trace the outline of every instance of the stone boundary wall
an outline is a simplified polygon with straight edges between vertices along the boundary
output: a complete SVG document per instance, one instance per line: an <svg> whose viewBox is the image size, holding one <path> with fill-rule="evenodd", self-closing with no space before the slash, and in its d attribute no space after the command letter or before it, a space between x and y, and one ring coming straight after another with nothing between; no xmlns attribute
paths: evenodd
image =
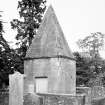
<svg viewBox="0 0 105 105"><path fill-rule="evenodd" d="M46 105L85 105L85 95L83 94L71 95L73 94L55 94L51 93L53 94L50 93L46 94L48 93L44 94L46 93L42 94L41 93L37 94L37 95L43 98L43 103L41 104Z"/></svg>
<svg viewBox="0 0 105 105"><path fill-rule="evenodd" d="M82 93L88 94L88 96L92 98L91 99L90 101L99 100L105 99L105 88L103 87L97 87L91 88L91 95L89 95L90 91L89 93L89 87L77 87L77 94L82 94L80 93L84 94ZM9 105L9 91L6 89L0 89L0 105ZM30 95L32 94L28 95L25 97L24 98L29 102L27 99L27 98L32 102L31 105L32 105L36 104L34 103L35 101L35 97L38 97L36 99L40 98L38 96ZM82 101L84 103L83 101L87 102L85 101L90 98L87 97L87 99L81 101L81 102L79 101L80 104ZM82 100L81 99L81 97L77 97L78 100ZM49 95L45 95L43 96L47 96ZM73 98L73 97L71 99L75 100ZM30 104L26 102L28 104L27 105ZM89 105L89 103L86 104ZM29 98L30 96L30 100ZM25 105L27 104L25 104L23 104ZM86 96L85 97L86 99Z"/></svg>
<svg viewBox="0 0 105 105"><path fill-rule="evenodd" d="M99 86L95 86L93 87L89 88L91 87L77 87L76 90L77 95L79 93L80 94L81 92L81 94L85 93L86 95L85 102L86 100L86 105L90 105L91 104L96 105L92 103L94 103L101 103L102 100L102 103L104 99L105 101L105 87ZM96 104L98 105L100 104Z"/></svg>
<svg viewBox="0 0 105 105"><path fill-rule="evenodd" d="M93 100L98 100L104 98L105 98L105 87L99 86L94 86L96 87L92 87L91 90L91 95Z"/></svg>
<svg viewBox="0 0 105 105"><path fill-rule="evenodd" d="M0 89L0 105L9 105L9 91L8 90Z"/></svg>
<svg viewBox="0 0 105 105"><path fill-rule="evenodd" d="M76 90L77 93L84 93L92 95L91 96L92 101L93 100L96 99L100 99L105 98L105 87L99 86L96 86L92 87L77 87Z"/></svg>

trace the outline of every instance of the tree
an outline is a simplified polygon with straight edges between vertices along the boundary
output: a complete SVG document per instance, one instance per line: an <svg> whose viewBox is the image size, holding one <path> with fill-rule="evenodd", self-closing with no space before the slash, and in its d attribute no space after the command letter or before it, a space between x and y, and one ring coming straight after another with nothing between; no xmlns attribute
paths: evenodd
<svg viewBox="0 0 105 105"><path fill-rule="evenodd" d="M82 55L78 52L75 52L73 53L76 60L76 85L78 86L83 85L87 86L87 84L89 80L89 79L92 75L90 68L91 63L90 62L90 58L89 57L81 56Z"/></svg>
<svg viewBox="0 0 105 105"><path fill-rule="evenodd" d="M96 74L97 73L99 72L99 68L98 63L100 60L100 56L99 51L103 48L104 42L104 34L100 33L102 32L97 32L95 33L91 33L91 35L86 37L85 38L81 40L81 39L77 42L79 46L84 52L88 52L92 58L92 61L95 63L91 66L94 66Z"/></svg>
<svg viewBox="0 0 105 105"><path fill-rule="evenodd" d="M19 69L21 73L25 73L23 72L24 64L24 58L26 54L26 52L32 42L32 40L35 36L38 28L42 20L43 15L46 8L46 0L22 0L18 2L18 9L20 17L20 21L19 19L13 19L13 21L11 23L12 29L16 29L17 30L17 34L16 37L17 41L16 45L20 46L16 49L17 54L16 55L16 59L18 59L17 64L15 61L16 66L15 64L15 70L16 68L19 72Z"/></svg>
<svg viewBox="0 0 105 105"><path fill-rule="evenodd" d="M82 50L84 53L88 53L91 59L90 58L89 62L85 64L85 65L87 64L89 71L91 74L90 76L92 77L89 77L90 81L88 81L88 86L92 85L92 84L96 85L94 84L100 84L98 85L102 84L102 81L100 83L100 79L101 80L103 80L104 76L101 74L105 73L104 67L105 68L103 63L104 61L100 56L99 51L103 48L104 42L104 34L103 34L99 32L95 32L97 33L92 33L91 36L88 36L81 40L81 39L77 42L79 46Z"/></svg>
<svg viewBox="0 0 105 105"><path fill-rule="evenodd" d="M93 65L94 65L94 62L89 55L85 55L88 53L82 52L83 53L79 52L75 52L72 54L74 54L76 61L76 84L77 86L81 86L82 85L91 87L97 85L102 85L100 86L104 85L105 87L105 60L104 60L100 58L97 63L99 64L97 65L101 68L99 68L101 72L97 74L94 72L94 68L95 69Z"/></svg>
<svg viewBox="0 0 105 105"><path fill-rule="evenodd" d="M13 19L13 21L11 23L12 29L16 29L17 30L17 34L16 37L17 41L16 45L20 46L17 48L16 49L17 55L15 55L19 57L17 57L18 61L15 66L16 69L21 71L21 73L23 73L24 63L24 58L26 54L26 52L32 42L32 40L35 36L38 28L42 20L43 15L46 8L46 0L22 0L18 2L18 9L20 17L20 21L19 19Z"/></svg>
<svg viewBox="0 0 105 105"><path fill-rule="evenodd" d="M20 45L19 52L24 58L27 49L30 45L32 42L32 40L36 34L38 28L42 20L43 15L46 8L45 4L46 2L46 0L22 0L18 2L18 7L20 18L20 20L16 19L12 19L14 20L11 22L12 29L16 29L17 31L16 40L17 38L18 42L17 44Z"/></svg>
<svg viewBox="0 0 105 105"><path fill-rule="evenodd" d="M3 29L3 22L0 18L0 50L4 48L7 52L8 50L9 52L10 48L6 40L4 39L3 34L4 30ZM2 17L1 14L0 17Z"/></svg>
<svg viewBox="0 0 105 105"><path fill-rule="evenodd" d="M86 37L85 38L81 40L80 38L77 43L79 45L79 49L80 48L84 51L89 53L90 55L91 56L95 58L95 57L99 56L99 50L101 50L104 44L104 34L101 33L101 32L97 32L95 33L91 33L91 35Z"/></svg>
<svg viewBox="0 0 105 105"><path fill-rule="evenodd" d="M21 66L22 62L21 63L21 59L16 52L16 50L10 48L9 44L8 43L3 36L4 32L3 27L3 22L0 18L1 22L0 20L0 88L2 88L5 83L5 86L8 86L9 84L9 74L13 74L15 72L13 71L18 71L22 73L23 69Z"/></svg>
<svg viewBox="0 0 105 105"><path fill-rule="evenodd" d="M7 83L8 85L7 80L8 82L8 78L7 74L8 70L6 69L7 67L7 63L5 61L7 61L5 54L9 52L10 50L10 48L6 40L4 39L3 34L4 30L3 29L3 22L0 18L0 86L3 87L1 86L5 83L6 84ZM2 17L1 14L0 17ZM5 64L3 63L5 62Z"/></svg>

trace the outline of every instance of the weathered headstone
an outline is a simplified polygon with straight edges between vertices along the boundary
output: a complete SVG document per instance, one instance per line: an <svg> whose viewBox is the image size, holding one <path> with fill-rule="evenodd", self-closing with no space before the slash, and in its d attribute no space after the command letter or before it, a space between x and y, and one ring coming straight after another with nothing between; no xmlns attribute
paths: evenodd
<svg viewBox="0 0 105 105"><path fill-rule="evenodd" d="M29 88L28 90L30 84L34 84L34 85L36 89L35 82L35 77L48 77L48 93L57 93L70 94L75 95L76 91L76 63L73 55L70 50L68 45L64 37L64 35L60 26L58 22L57 18L53 9L52 6L50 6L47 11L41 24L38 30L37 34L33 40L31 45L26 54L26 59L24 62L24 72L26 76L25 85L25 93L28 93Z"/></svg>
<svg viewBox="0 0 105 105"><path fill-rule="evenodd" d="M24 76L18 72L13 73L15 74L9 75L9 105L23 105L23 80Z"/></svg>

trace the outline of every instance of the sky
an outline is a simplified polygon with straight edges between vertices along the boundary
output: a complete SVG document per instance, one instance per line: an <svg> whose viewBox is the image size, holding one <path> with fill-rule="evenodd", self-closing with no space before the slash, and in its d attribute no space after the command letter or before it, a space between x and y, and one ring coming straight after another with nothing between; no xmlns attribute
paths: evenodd
<svg viewBox="0 0 105 105"><path fill-rule="evenodd" d="M78 51L79 49L77 44L75 43L79 40L78 39L84 38L92 33L96 32L100 32L104 34L105 34L105 0L47 0L48 5L50 5L50 3L53 7L57 16L59 22L64 33L66 39L68 43L71 50L74 51ZM3 11L5 12L2 12L3 18L4 21L8 23L4 23L5 37L9 42L13 42L15 41L15 37L16 33L15 31L11 29L10 22L12 19L19 18L18 12L17 10L17 6L18 0L0 0L0 11ZM104 47L102 52L101 50L101 54L105 59L105 49Z"/></svg>

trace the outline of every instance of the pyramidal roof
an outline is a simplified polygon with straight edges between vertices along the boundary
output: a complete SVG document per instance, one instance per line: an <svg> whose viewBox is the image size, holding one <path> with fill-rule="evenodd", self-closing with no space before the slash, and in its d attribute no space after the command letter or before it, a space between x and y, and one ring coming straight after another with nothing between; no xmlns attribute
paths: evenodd
<svg viewBox="0 0 105 105"><path fill-rule="evenodd" d="M38 30L37 34L33 40L32 43L29 48L26 54L26 58L33 58L48 57L64 56L66 57L73 58L74 58L73 54L72 54L66 41L64 37L64 35L60 26L58 22L57 18L53 9L52 6L49 6L48 10L46 12L42 22Z"/></svg>

